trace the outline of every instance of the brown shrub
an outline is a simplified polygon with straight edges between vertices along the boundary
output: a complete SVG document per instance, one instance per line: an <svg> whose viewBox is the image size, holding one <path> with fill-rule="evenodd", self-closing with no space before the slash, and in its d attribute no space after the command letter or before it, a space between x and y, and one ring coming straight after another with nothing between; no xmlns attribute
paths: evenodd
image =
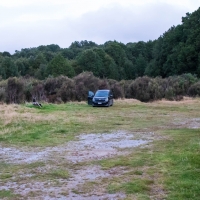
<svg viewBox="0 0 200 200"><path fill-rule="evenodd" d="M92 72L84 72L80 74L73 79L75 83L76 89L75 87L76 93L76 99L79 101L86 100L88 95L88 91L92 91L94 92L99 89L100 83L101 83L99 78L95 77Z"/></svg>
<svg viewBox="0 0 200 200"><path fill-rule="evenodd" d="M72 101L76 100L76 92L75 87L74 80L68 78L68 79L65 80L62 85L58 92L58 96L60 96L62 101L65 103L68 101Z"/></svg>
<svg viewBox="0 0 200 200"><path fill-rule="evenodd" d="M193 97L200 96L200 81L190 86L190 88L188 90L188 94Z"/></svg>
<svg viewBox="0 0 200 200"><path fill-rule="evenodd" d="M7 98L7 103L20 103L24 102L24 85L21 79L19 79L15 77L12 77L8 79L6 90Z"/></svg>

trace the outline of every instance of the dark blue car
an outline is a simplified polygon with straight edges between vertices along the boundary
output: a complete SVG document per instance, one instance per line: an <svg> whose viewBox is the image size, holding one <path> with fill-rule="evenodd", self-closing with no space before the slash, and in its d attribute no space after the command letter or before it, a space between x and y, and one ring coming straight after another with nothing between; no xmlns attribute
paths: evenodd
<svg viewBox="0 0 200 200"><path fill-rule="evenodd" d="M89 91L88 94L88 104L94 106L92 107L97 106L104 106L108 107L113 105L113 95L111 91L112 90L97 90L95 94L93 92Z"/></svg>

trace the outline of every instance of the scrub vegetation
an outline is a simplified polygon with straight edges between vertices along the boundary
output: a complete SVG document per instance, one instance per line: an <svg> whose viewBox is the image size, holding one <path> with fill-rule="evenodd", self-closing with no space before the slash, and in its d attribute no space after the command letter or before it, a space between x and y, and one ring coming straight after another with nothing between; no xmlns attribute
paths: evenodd
<svg viewBox="0 0 200 200"><path fill-rule="evenodd" d="M189 199L198 200L200 195L200 185L199 180L200 160L199 156L200 152L200 98L191 99L186 97L181 101L169 101L163 100L150 103L145 103L132 99L116 100L113 107L107 108L94 108L87 105L86 102L72 102L65 104L44 104L42 108L32 106L31 104L18 105L12 104L9 105L5 104L0 105L0 146L2 154L2 158L0 162L0 198L5 199L20 199L29 197L54 199L60 197L69 197L73 194L75 199L98 196L100 200L104 198L127 199L161 199L176 200ZM69 153L64 147L71 142L79 142L78 136L94 133L101 138L100 134L104 133L113 134L122 131L133 134L136 139L148 140L148 143L132 148L127 148L119 150L120 153L114 155L88 159L84 159L79 161L67 160L65 156ZM34 152L37 156L40 149L47 152L51 150L52 156L48 157L44 154L40 159L29 162L17 157L24 152ZM10 160L5 157L3 153L15 149L16 155ZM87 149L87 144L85 150L80 152L78 148L73 154L74 158L82 156ZM27 193L22 193L26 187Z"/></svg>

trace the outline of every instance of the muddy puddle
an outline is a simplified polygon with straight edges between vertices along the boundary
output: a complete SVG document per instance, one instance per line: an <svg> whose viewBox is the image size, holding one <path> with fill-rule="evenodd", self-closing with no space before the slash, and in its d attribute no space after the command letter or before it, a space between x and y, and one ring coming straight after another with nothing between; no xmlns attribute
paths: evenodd
<svg viewBox="0 0 200 200"><path fill-rule="evenodd" d="M77 163L103 159L120 155L126 155L136 147L143 146L151 142L154 138L154 133L127 133L123 131L113 133L91 134L84 134L77 136L76 141L72 141L65 144L53 147L48 147L43 149L39 148L25 148L4 147L0 146L0 160L6 163L21 165L19 164L27 164L40 161L48 163L54 163L50 166L46 165L41 169L37 169L45 172L51 169L56 169L57 167L55 163L60 161L67 163L71 163L72 166ZM21 195L20 199L62 199L85 200L125 199L125 195L120 193L114 194L108 194L103 186L92 190L92 191L85 193L78 193L80 186L92 181L100 181L101 179L116 176L125 173L124 169L119 169L103 170L100 166L94 165L90 166L82 166L78 169L69 168L70 178L66 179L56 179L56 183L49 180L47 181L39 181L34 179L29 171L23 171L17 174L7 181L1 183L0 190L10 190L17 194ZM35 196L30 197L30 194L35 194Z"/></svg>

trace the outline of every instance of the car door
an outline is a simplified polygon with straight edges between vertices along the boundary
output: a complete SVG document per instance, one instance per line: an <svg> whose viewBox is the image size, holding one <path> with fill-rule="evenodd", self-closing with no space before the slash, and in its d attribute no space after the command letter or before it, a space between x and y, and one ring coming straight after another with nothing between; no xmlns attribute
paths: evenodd
<svg viewBox="0 0 200 200"><path fill-rule="evenodd" d="M88 105L92 105L93 101L92 103L93 96L94 98L94 93L92 91L88 91Z"/></svg>
<svg viewBox="0 0 200 200"><path fill-rule="evenodd" d="M110 106L114 105L113 104L113 95L111 91L110 92L109 94Z"/></svg>

